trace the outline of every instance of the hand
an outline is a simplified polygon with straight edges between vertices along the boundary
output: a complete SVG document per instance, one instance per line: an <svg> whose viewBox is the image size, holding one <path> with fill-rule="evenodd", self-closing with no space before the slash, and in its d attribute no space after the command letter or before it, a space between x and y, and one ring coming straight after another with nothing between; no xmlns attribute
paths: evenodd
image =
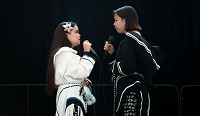
<svg viewBox="0 0 200 116"><path fill-rule="evenodd" d="M83 43L83 46L84 52L89 52L91 48L92 44L87 40L86 39Z"/></svg>
<svg viewBox="0 0 200 116"><path fill-rule="evenodd" d="M114 46L113 45L108 43L108 41L106 41L104 46L104 50L108 52L110 54L112 54L114 51Z"/></svg>
<svg viewBox="0 0 200 116"><path fill-rule="evenodd" d="M92 90L92 89L90 84L88 80L86 79L85 78L83 82L82 80L82 86L85 86L89 88L91 92Z"/></svg>

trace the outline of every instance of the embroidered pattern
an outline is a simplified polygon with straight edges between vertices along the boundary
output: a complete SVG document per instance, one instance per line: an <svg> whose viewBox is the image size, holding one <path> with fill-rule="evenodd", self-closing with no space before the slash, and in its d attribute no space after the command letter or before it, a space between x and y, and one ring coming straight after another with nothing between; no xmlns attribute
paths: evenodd
<svg viewBox="0 0 200 116"><path fill-rule="evenodd" d="M127 32L126 35L132 38L138 42L138 44L142 45L145 49L151 56L153 61L155 64L157 69L158 69L159 71L160 67L157 63L155 59L154 59L150 49L141 41L133 35Z"/></svg>
<svg viewBox="0 0 200 116"><path fill-rule="evenodd" d="M124 105L123 103L124 109L124 116L135 116L136 115L136 111L137 101L136 92L130 92L129 95L126 96L126 99Z"/></svg>

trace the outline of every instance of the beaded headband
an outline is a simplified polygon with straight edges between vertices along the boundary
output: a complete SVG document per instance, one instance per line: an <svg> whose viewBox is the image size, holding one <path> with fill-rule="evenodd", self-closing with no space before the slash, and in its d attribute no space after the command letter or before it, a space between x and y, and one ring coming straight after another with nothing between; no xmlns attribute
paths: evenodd
<svg viewBox="0 0 200 116"><path fill-rule="evenodd" d="M64 27L64 31L68 32L69 34L70 32L73 28L74 27L72 27L70 22L68 22L64 25L61 25Z"/></svg>

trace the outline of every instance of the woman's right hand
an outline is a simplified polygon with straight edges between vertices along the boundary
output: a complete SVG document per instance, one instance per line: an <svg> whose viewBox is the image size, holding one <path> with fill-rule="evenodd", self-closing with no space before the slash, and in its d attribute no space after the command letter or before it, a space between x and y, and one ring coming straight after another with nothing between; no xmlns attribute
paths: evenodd
<svg viewBox="0 0 200 116"><path fill-rule="evenodd" d="M104 46L104 50L108 52L110 54L112 54L114 51L114 46L113 45L108 43L108 41L106 41Z"/></svg>
<svg viewBox="0 0 200 116"><path fill-rule="evenodd" d="M90 52L92 44L87 40L86 39L83 43L83 46L84 52Z"/></svg>

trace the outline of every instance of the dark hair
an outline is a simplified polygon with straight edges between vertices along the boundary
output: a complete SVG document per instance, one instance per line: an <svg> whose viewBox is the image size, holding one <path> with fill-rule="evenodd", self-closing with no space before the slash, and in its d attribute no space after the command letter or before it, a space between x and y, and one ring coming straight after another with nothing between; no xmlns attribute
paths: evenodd
<svg viewBox="0 0 200 116"><path fill-rule="evenodd" d="M61 23L57 26L55 30L53 39L52 44L50 50L50 55L49 55L47 71L46 78L46 86L47 94L52 95L55 89L56 89L55 80L55 70L53 65L53 61L55 53L62 47L66 46L71 47L71 44L68 38L67 37L66 33L70 33L71 31L70 29L70 32L65 32L64 29L63 25L65 25L67 23L71 23L71 27L77 26L76 25L76 23L72 22L63 22Z"/></svg>
<svg viewBox="0 0 200 116"><path fill-rule="evenodd" d="M125 6L121 7L113 11L113 15L117 14L118 16L124 19L125 19L126 23L125 29L128 33L128 31L136 30L141 31L142 29L140 25L139 26L139 21L138 16L136 11L133 7L129 6Z"/></svg>

